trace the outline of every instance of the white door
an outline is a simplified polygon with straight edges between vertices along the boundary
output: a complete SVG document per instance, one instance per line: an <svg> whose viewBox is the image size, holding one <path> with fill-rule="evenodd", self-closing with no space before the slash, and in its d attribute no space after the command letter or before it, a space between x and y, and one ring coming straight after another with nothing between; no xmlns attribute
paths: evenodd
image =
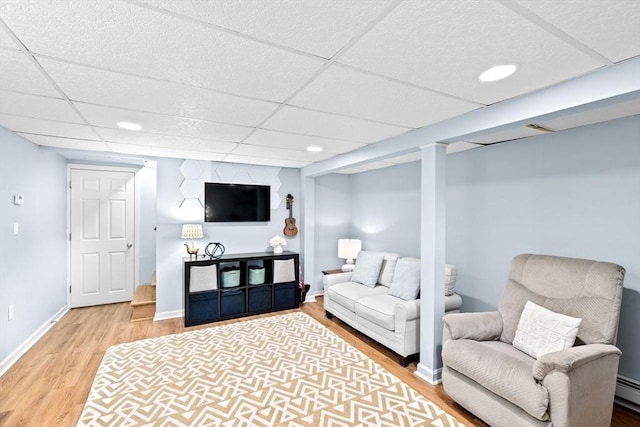
<svg viewBox="0 0 640 427"><path fill-rule="evenodd" d="M134 180L134 172L95 170L71 169L70 207L70 270L71 274L70 307L79 307L128 301L132 299L134 284Z"/></svg>

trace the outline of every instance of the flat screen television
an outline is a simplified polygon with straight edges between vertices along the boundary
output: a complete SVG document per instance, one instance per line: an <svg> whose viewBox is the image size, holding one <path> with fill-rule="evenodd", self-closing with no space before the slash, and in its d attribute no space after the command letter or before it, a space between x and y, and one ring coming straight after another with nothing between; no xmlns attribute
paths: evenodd
<svg viewBox="0 0 640 427"><path fill-rule="evenodd" d="M270 221L270 186L266 185L251 185L219 183L205 183L205 222L263 222Z"/></svg>

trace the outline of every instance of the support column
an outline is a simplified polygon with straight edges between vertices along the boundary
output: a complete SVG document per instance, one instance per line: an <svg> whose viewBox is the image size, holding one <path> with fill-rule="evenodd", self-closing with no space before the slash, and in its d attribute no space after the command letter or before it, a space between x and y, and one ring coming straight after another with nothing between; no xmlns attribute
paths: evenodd
<svg viewBox="0 0 640 427"><path fill-rule="evenodd" d="M421 165L421 227L420 231L422 268L421 269L420 342L420 360L415 374L432 384L440 383L442 364L441 357L442 335L444 308L444 293L445 241L446 173L446 144L433 143L421 147L422 160Z"/></svg>
<svg viewBox="0 0 640 427"><path fill-rule="evenodd" d="M311 288L307 294L306 301L315 301L315 295L322 292L322 283L317 283L315 279L314 265L315 253L315 188L315 178L301 174L301 195L300 200L301 226L301 257L300 262L303 267L303 271L305 282L310 284Z"/></svg>

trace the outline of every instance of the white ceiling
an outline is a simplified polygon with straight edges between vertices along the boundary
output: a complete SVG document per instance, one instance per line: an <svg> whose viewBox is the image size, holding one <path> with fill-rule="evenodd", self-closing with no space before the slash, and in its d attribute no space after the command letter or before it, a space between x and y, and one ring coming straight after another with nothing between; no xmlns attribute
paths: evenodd
<svg viewBox="0 0 640 427"><path fill-rule="evenodd" d="M235 162L298 168L568 80L640 55L640 4L638 0L351 0L216 0L1 0L0 5L0 124L39 145L138 156L160 156ZM558 130L640 113L640 100L536 124ZM448 152L540 134L528 128L520 128L449 145ZM517 63L517 74L499 82L481 83L478 74L495 64ZM341 171L350 173L419 159L416 153ZM142 131L119 130L117 121L138 122ZM307 146L322 146L323 152L308 152Z"/></svg>

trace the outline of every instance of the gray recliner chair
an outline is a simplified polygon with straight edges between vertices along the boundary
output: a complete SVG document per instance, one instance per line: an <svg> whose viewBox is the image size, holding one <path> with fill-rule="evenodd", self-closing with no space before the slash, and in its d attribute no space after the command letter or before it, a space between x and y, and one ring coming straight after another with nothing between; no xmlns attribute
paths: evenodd
<svg viewBox="0 0 640 427"><path fill-rule="evenodd" d="M623 267L610 263L542 255L522 254L513 259L507 285L496 312L447 314L444 318L442 380L445 392L461 405L492 426L550 426L559 427L610 426L620 351L615 346L625 271ZM520 318L527 300L554 312L581 319L574 347L541 355L536 359L512 346Z"/></svg>

